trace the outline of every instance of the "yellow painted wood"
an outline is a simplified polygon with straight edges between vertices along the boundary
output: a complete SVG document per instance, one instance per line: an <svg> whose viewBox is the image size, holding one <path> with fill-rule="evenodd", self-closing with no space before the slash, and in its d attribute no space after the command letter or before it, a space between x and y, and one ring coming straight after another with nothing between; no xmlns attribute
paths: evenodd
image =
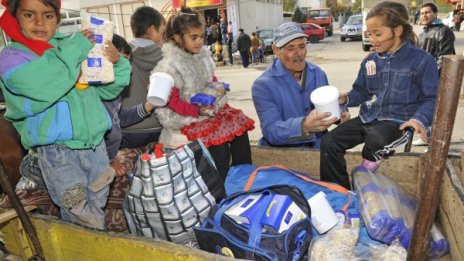
<svg viewBox="0 0 464 261"><path fill-rule="evenodd" d="M192 260L230 260L230 259L217 255L160 240L142 238L125 234L121 234L92 230L64 222L48 216L32 215L31 220L35 227L45 255L45 260L77 260L81 261L110 260ZM1 232L5 234L4 240L11 243L7 245L7 249L13 254L21 256L26 260L32 255L33 252L21 251L18 245L18 241L24 241L25 234L4 233L10 230L21 230L21 224L15 220L0 228Z"/></svg>

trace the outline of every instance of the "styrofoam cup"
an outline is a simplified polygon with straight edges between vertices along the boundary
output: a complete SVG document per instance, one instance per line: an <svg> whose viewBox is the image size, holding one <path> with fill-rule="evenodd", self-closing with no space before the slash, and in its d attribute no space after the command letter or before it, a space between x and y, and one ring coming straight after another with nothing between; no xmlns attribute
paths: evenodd
<svg viewBox="0 0 464 261"><path fill-rule="evenodd" d="M330 112L332 115L324 119L325 120L334 117L338 120L340 117L340 106L338 100L339 96L339 92L337 88L333 86L323 86L318 88L311 93L310 100L314 104L316 111L321 113L324 112Z"/></svg>
<svg viewBox="0 0 464 261"><path fill-rule="evenodd" d="M174 85L174 79L168 74L160 72L155 72L150 77L150 82L147 97L147 101L154 105L159 107L164 106L167 104L169 96L171 89Z"/></svg>
<svg viewBox="0 0 464 261"><path fill-rule="evenodd" d="M327 201L325 193L321 191L315 195L308 200L311 210L311 221L313 226L319 234L323 234L332 228L338 223L338 219L333 209L328 201Z"/></svg>

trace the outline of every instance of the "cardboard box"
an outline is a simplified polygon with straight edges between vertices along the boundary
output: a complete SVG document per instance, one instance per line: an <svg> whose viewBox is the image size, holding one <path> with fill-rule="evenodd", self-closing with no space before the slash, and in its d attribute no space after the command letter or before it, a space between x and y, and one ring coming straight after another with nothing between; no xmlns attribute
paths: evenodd
<svg viewBox="0 0 464 261"><path fill-rule="evenodd" d="M277 234L281 233L288 229L294 224L300 220L306 218L306 214L297 206L289 196L276 194L277 195L273 195L271 202L267 207L265 214L261 217L261 223L264 228L272 233Z"/></svg>

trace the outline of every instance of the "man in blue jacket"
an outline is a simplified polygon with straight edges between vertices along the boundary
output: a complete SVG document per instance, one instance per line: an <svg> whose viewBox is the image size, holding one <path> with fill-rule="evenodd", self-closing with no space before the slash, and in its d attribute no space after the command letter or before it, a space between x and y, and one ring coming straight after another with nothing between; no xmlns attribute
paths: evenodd
<svg viewBox="0 0 464 261"><path fill-rule="evenodd" d="M314 64L305 61L307 51L306 36L297 23L287 21L275 29L273 51L276 56L272 64L254 83L252 87L252 98L259 118L263 136L259 142L260 146L302 147L319 148L321 138L328 128L338 120L334 117L324 120L331 113L316 113L310 99L311 93L317 88L328 84L327 76L321 68ZM341 121L345 121L350 115L343 111Z"/></svg>

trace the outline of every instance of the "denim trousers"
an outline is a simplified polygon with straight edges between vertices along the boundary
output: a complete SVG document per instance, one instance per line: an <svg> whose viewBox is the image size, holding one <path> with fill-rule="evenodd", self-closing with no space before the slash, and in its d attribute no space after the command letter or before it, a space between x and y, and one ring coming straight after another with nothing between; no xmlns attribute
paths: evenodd
<svg viewBox="0 0 464 261"><path fill-rule="evenodd" d="M103 141L94 149L71 149L63 145L55 144L38 147L37 151L41 172L50 196L54 203L60 207L62 219L67 221L85 226L104 230L105 225L104 218L104 208L107 202L109 191L109 185L97 192L91 191L88 187L109 165L109 161L105 145Z"/></svg>

